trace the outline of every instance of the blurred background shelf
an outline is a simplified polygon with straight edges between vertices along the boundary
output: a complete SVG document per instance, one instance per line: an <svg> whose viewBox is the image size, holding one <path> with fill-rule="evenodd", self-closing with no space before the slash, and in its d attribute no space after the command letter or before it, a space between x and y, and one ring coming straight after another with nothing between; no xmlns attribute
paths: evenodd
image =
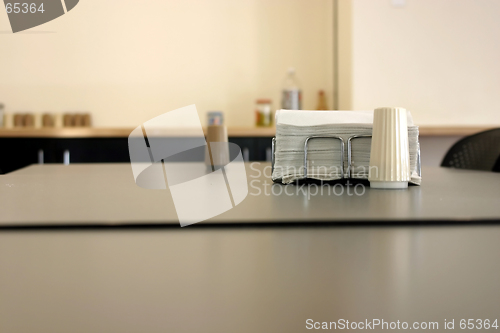
<svg viewBox="0 0 500 333"><path fill-rule="evenodd" d="M0 129L0 138L123 138L128 137L134 128L102 128L98 127L92 128L83 128L22 128ZM273 137L275 134L275 127L228 127L228 137ZM184 129L178 129L172 130L170 129L167 131L157 133L158 136L170 136L181 137L186 136Z"/></svg>
<svg viewBox="0 0 500 333"><path fill-rule="evenodd" d="M32 164L51 163L64 163L65 159L71 163L125 163L130 162L128 148L128 137L134 128L100 128L61 128L41 129L25 128L0 130L0 174L8 173ZM229 141L238 145L241 149L245 161L271 161L271 139L275 134L275 127L258 128L254 127L229 127L228 131ZM175 139L194 136L188 130L175 129L167 131L156 131L154 135L162 138L167 145Z"/></svg>
<svg viewBox="0 0 500 333"><path fill-rule="evenodd" d="M71 163L129 163L128 142L128 137L134 128L83 128L26 129L0 129L0 174L8 173L32 164L41 163L64 163L65 157ZM445 153L453 143L462 137L476 133L491 128L486 126L420 126L420 140L423 165L438 166ZM271 139L275 134L275 127L228 127L228 133L229 141L235 143L241 148L243 156L246 161L271 161ZM154 135L164 138L166 144L177 138L190 137L189 131L178 129L170 132L158 131Z"/></svg>
<svg viewBox="0 0 500 333"><path fill-rule="evenodd" d="M128 137L134 128L85 128L56 128L42 129L22 128L0 129L0 138L121 138ZM465 136L493 128L492 126L419 126L420 136ZM270 138L275 135L275 127L228 127L228 137L239 137L260 138L265 137ZM179 137L186 136L184 130L178 130L174 132L170 130L167 132L159 133L156 135L172 136Z"/></svg>

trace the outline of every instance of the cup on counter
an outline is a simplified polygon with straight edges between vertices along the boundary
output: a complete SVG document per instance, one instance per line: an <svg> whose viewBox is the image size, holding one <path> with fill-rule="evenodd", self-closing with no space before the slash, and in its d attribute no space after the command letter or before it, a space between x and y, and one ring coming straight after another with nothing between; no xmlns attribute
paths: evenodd
<svg viewBox="0 0 500 333"><path fill-rule="evenodd" d="M403 189L408 187L408 183L410 179L410 167L408 134L407 121L407 112L405 108L386 107L375 109L374 113L372 137L370 159L369 174L370 187L384 189Z"/></svg>
<svg viewBox="0 0 500 333"><path fill-rule="evenodd" d="M30 113L28 113L24 115L24 125L25 127L29 127L31 128L35 127L35 118L34 114Z"/></svg>
<svg viewBox="0 0 500 333"><path fill-rule="evenodd" d="M92 125L91 119L91 115L89 113L85 113L83 114L82 115L82 126L85 127L91 127Z"/></svg>
<svg viewBox="0 0 500 333"><path fill-rule="evenodd" d="M227 129L225 126L217 125L208 125L207 128L207 135L206 133L207 141L207 148L205 152L205 163L213 167L218 167L223 166L228 164L230 159L229 152Z"/></svg>
<svg viewBox="0 0 500 333"><path fill-rule="evenodd" d="M74 125L74 116L71 114L66 113L64 114L63 115L63 119L62 117L63 123L63 127L73 127Z"/></svg>
<svg viewBox="0 0 500 333"><path fill-rule="evenodd" d="M73 125L76 127L81 127L82 125L82 115L78 113L73 115Z"/></svg>
<svg viewBox="0 0 500 333"><path fill-rule="evenodd" d="M50 128L55 127L55 118L52 114L48 113L43 113L41 119L41 126L44 128Z"/></svg>
<svg viewBox="0 0 500 333"><path fill-rule="evenodd" d="M24 127L25 125L25 115L21 113L15 113L13 116L13 127L19 128L20 127Z"/></svg>

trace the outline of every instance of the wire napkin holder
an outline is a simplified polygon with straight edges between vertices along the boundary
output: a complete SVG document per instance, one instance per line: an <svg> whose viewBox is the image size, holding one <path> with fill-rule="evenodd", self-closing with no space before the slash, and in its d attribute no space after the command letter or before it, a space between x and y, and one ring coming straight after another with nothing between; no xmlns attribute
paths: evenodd
<svg viewBox="0 0 500 333"><path fill-rule="evenodd" d="M339 136L307 136L304 145L304 176L300 179L307 179L307 165L308 149L309 141L313 139L332 139L340 141L340 167L341 175L340 179L351 178L352 160L352 140L360 138L372 138L372 135L368 134L364 134L362 135L354 135L349 137L347 141L347 171L348 172L344 173L344 139ZM421 166L420 149L420 145L421 144L417 143L417 173L420 178L421 176ZM271 160L272 166L272 172L274 172L275 160L276 137L272 137L272 156ZM274 182L281 182L281 179L275 179Z"/></svg>

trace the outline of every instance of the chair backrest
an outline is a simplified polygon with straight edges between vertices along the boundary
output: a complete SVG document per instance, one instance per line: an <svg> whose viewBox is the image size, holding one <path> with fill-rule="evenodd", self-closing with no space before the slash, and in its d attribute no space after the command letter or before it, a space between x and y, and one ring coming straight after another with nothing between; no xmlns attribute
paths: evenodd
<svg viewBox="0 0 500 333"><path fill-rule="evenodd" d="M494 166L492 171L496 172L500 172L500 154Z"/></svg>
<svg viewBox="0 0 500 333"><path fill-rule="evenodd" d="M442 167L446 167L475 170L496 171L500 171L500 163L496 162L500 160L500 128L484 131L461 139L450 148L444 158L441 164Z"/></svg>

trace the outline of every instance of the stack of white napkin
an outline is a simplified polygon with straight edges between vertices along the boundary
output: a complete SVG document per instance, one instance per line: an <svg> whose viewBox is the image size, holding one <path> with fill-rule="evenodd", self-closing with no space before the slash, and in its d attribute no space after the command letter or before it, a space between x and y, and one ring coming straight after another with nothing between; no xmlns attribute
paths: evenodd
<svg viewBox="0 0 500 333"><path fill-rule="evenodd" d="M274 169L271 179L286 184L291 183L298 179L304 178L304 147L307 136L338 136L344 139L344 163L343 167L344 177L347 177L348 164L347 153L347 144L349 137L356 135L372 135L373 111L330 111L278 110L276 114L276 136ZM335 139L325 139L319 138L309 140L308 145L307 168L307 178L322 180L334 180L342 178L340 146L340 141ZM352 140L351 171L351 178L368 179L371 144L371 138L357 138ZM419 185L421 181L418 162L419 154L418 127L414 125L410 112L408 112L408 125L411 183Z"/></svg>

